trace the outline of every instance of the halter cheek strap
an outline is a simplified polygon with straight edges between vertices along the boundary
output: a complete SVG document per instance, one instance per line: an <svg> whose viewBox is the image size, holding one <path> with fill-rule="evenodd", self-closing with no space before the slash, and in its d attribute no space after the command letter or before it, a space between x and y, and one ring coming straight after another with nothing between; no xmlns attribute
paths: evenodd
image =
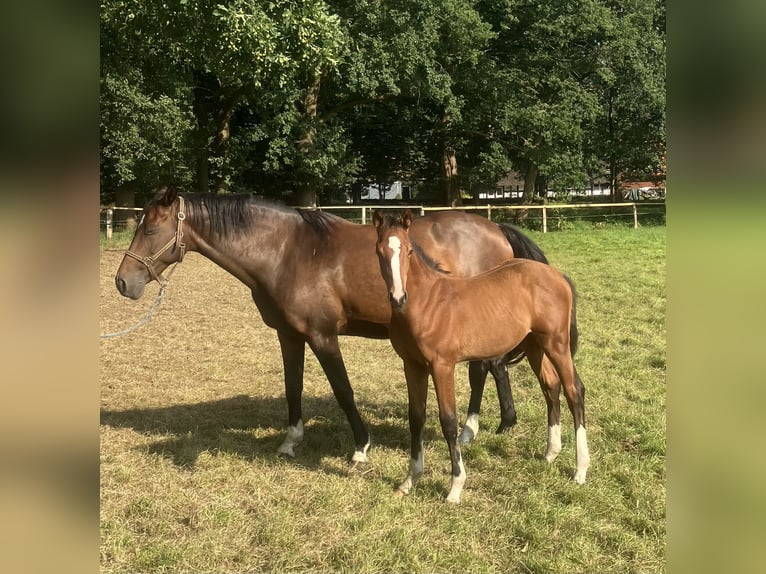
<svg viewBox="0 0 766 574"><path fill-rule="evenodd" d="M173 237L159 250L155 253L149 256L141 256L129 250L126 251L126 255L139 261L145 265L150 274L162 287L166 286L168 279L163 278L161 274L158 274L154 268L154 265L161 255L176 245L179 249L179 257L176 263L180 263L183 259L186 251L186 246L183 242L183 232L182 227L185 217L183 197L179 196L179 209L177 215L177 230Z"/></svg>

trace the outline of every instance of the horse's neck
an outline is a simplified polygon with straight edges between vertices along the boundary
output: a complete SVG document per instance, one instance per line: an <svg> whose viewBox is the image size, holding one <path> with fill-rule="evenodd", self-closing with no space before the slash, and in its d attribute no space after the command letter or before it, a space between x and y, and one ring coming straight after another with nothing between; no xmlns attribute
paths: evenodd
<svg viewBox="0 0 766 574"><path fill-rule="evenodd" d="M418 306L427 302L431 297L436 294L435 288L438 288L442 281L447 278L432 268L416 253L414 252L410 265L407 289L409 293L409 299L417 302Z"/></svg>
<svg viewBox="0 0 766 574"><path fill-rule="evenodd" d="M254 207L253 222L249 230L227 236L220 236L211 232L211 226L207 220L191 221L191 228L194 235L194 249L202 255L230 273L252 289L261 286L265 281L269 281L276 275L276 271L281 264L281 247L290 235L290 226L287 221L280 222L278 217L259 217L259 212L264 208ZM272 247L279 246L278 250Z"/></svg>

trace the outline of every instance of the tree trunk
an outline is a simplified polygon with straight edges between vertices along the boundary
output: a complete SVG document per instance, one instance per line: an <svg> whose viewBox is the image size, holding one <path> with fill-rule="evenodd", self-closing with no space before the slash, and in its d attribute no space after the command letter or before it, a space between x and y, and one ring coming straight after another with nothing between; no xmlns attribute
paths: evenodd
<svg viewBox="0 0 766 574"><path fill-rule="evenodd" d="M216 135L214 143L213 155L217 158L220 163L218 168L215 173L214 188L215 193L227 193L229 188L226 176L228 171L229 162L230 140L230 128L231 118L233 111L233 106L226 105L219 113L217 118Z"/></svg>
<svg viewBox="0 0 766 574"><path fill-rule="evenodd" d="M197 191L200 193L205 193L209 191L209 155L208 148L206 144L207 139L205 136L204 140L205 144L200 147L197 157Z"/></svg>
<svg viewBox="0 0 766 574"><path fill-rule="evenodd" d="M443 195L445 204L453 207L462 205L462 201L457 179L457 159L454 148L450 146L446 146L443 153L442 166L443 167L444 187Z"/></svg>
<svg viewBox="0 0 766 574"><path fill-rule="evenodd" d="M200 76L195 78L197 85L194 89L193 96L193 109L197 124L197 132L194 139L197 143L196 169L197 177L197 192L202 193L209 191L209 155L208 138L210 126L210 117L209 92L203 86L204 82L204 78Z"/></svg>
<svg viewBox="0 0 766 574"><path fill-rule="evenodd" d="M536 188L537 177L539 171L537 165L532 160L528 161L524 179L524 185L522 197L522 205L531 205L533 201L534 195ZM522 209L517 211L517 222L523 222L529 217L529 209Z"/></svg>
<svg viewBox="0 0 766 574"><path fill-rule="evenodd" d="M316 73L311 80L304 101L304 119L307 127L297 142L298 150L304 159L308 159L316 153L315 139L316 133L316 120L321 80L321 73ZM316 188L313 175L306 168L298 170L298 186L295 199L298 206L315 207L317 203L316 198Z"/></svg>

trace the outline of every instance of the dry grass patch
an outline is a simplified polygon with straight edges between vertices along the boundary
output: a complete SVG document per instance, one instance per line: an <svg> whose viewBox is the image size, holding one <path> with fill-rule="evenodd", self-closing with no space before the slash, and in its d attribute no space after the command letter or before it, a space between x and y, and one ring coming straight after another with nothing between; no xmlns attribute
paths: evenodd
<svg viewBox="0 0 766 574"><path fill-rule="evenodd" d="M391 492L406 473L409 439L405 385L400 362L387 341L343 338L342 346L359 407L372 435L371 463L363 474L347 474L347 460L354 447L350 429L315 358L307 351L304 396L305 439L293 461L274 454L284 437L286 418L281 359L276 333L264 326L244 286L201 256L191 253L177 270L155 318L132 335L101 341L101 561L104 572L530 572L665 571L665 231L663 227L636 230L604 230L532 235L551 259L574 279L580 293L581 346L576 360L587 389L586 410L593 461L586 486L574 485L574 435L568 410L562 416L564 450L554 465L545 465L545 407L537 382L525 364L511 372L520 423L510 433L495 435L499 414L494 384L487 384L479 439L464 450L468 478L460 507L444 504L450 460L439 428L434 393L430 391L424 478L409 498L395 499ZM112 283L122 252L101 251L101 328L106 332L128 327L144 313L158 291L154 284L137 303L120 297ZM464 414L469 396L466 367L458 368L458 406Z"/></svg>

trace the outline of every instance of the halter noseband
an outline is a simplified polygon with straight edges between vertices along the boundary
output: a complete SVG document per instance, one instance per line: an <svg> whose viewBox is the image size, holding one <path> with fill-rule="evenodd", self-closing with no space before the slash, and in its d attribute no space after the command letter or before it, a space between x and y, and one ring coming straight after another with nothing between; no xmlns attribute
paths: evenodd
<svg viewBox="0 0 766 574"><path fill-rule="evenodd" d="M182 241L183 236L182 225L185 218L184 205L184 198L178 195L179 203L179 209L177 215L177 229L175 234L162 248L152 255L148 256L141 256L127 249L125 255L133 258L139 261L145 265L153 279L154 279L164 288L168 281L155 271L154 264L162 254L172 247L177 245L180 250L179 258L177 262L180 263L183 259L185 254L186 246Z"/></svg>

